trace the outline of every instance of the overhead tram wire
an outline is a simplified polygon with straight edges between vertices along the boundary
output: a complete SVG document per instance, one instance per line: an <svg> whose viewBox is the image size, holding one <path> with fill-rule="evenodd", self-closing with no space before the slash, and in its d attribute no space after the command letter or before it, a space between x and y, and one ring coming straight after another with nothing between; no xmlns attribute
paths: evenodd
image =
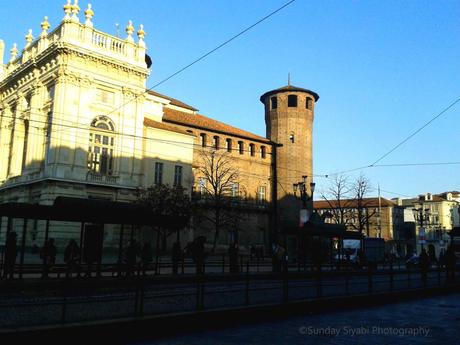
<svg viewBox="0 0 460 345"><path fill-rule="evenodd" d="M396 145L391 149L381 156L371 164L356 168L350 169L328 174L323 174L323 176L339 175L345 173L352 172L369 168L381 166L387 166L385 165L377 165L377 163L381 161L400 147L420 132L425 128L431 124L441 116L456 105L456 104L460 102L460 97L452 102L440 112L433 117L427 122L408 136ZM451 164L453 163L448 163Z"/></svg>
<svg viewBox="0 0 460 345"><path fill-rule="evenodd" d="M297 0L291 0L286 3L280 7L276 9L256 22L225 41L216 47L212 49L206 53L202 55L193 61L154 85L142 93L129 100L124 103L119 107L110 111L105 115L109 115L114 112L119 110L145 93L154 89L186 70L207 57L218 50L225 46L237 38L241 36L253 28L271 17L285 8Z"/></svg>
<svg viewBox="0 0 460 345"><path fill-rule="evenodd" d="M421 131L432 123L442 115L457 104L459 101L460 103L460 97L451 103L439 113L407 137L399 143L386 153L381 156L374 162L369 166L374 166L379 162L389 155L405 143Z"/></svg>
<svg viewBox="0 0 460 345"><path fill-rule="evenodd" d="M142 93L127 101L117 108L113 109L106 114L106 116L115 112L119 110L142 95L151 90L152 90L162 84L181 73L218 50L244 34L256 26L268 19L288 6L296 0L291 0L286 3L273 11L256 22L238 33L216 47L201 56L164 79L154 85ZM115 133L115 134L128 136L140 138L145 139L153 140L155 138L149 138L141 136L132 135L121 133ZM85 128L76 126L67 126L63 124L53 124L62 127L67 127L75 129L79 128L86 130L89 128ZM47 121L28 120L32 122L32 121L39 122L47 124ZM158 140L163 142L167 142L167 140ZM183 143L177 142L177 144L187 144ZM242 150L245 152L249 152L249 150ZM237 149L231 149L236 151ZM200 146L196 144L192 144L195 145Z"/></svg>

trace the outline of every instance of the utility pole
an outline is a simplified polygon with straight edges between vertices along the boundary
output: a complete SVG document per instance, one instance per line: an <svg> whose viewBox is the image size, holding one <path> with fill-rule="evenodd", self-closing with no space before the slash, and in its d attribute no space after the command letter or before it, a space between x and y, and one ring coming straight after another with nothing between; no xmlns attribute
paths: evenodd
<svg viewBox="0 0 460 345"><path fill-rule="evenodd" d="M380 187L378 183L378 219L377 217L378 223L378 232L377 237L379 238L383 237L381 235L382 226L381 228L381 202Z"/></svg>

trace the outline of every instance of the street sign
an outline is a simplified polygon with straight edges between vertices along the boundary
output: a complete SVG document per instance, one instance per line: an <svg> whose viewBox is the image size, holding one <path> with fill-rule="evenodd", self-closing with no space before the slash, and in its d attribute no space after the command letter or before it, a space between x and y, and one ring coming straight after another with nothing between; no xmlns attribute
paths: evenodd
<svg viewBox="0 0 460 345"><path fill-rule="evenodd" d="M303 227L305 223L309 220L309 213L307 209L300 209L300 218L299 227Z"/></svg>

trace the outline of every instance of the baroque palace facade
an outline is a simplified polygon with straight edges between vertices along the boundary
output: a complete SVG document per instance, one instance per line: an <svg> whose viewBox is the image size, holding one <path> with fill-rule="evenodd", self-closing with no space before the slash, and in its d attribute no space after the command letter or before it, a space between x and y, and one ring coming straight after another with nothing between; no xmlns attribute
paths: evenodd
<svg viewBox="0 0 460 345"><path fill-rule="evenodd" d="M35 39L29 29L24 47L21 51L13 44L8 61L4 61L4 42L0 42L0 202L23 202L51 205L58 196L133 202L137 196L137 189L157 184L181 185L190 193L198 193L207 182L200 173L203 151L215 150L226 154L238 172L238 180L232 191L249 215L241 226L240 243L269 245L278 229L298 224L300 201L293 196L292 185L304 176L312 176L312 129L314 106L319 97L315 92L289 85L266 93L259 98L265 107L266 137L259 136L198 114L196 109L178 100L145 89L151 61L146 52L142 24L136 31L130 20L126 28L126 39L118 38L94 29L91 5L84 12L85 19L80 21L78 3L64 5L64 19L52 31L46 17L41 24L41 33ZM52 235L60 245L80 232L77 226L63 223L52 225ZM27 238L28 246L34 241L41 242L41 224L31 222L32 236ZM117 228L104 228L104 241L115 241ZM183 240L190 240L208 230L195 228ZM219 243L227 243L228 234L223 233ZM4 221L0 234L0 242L4 241Z"/></svg>

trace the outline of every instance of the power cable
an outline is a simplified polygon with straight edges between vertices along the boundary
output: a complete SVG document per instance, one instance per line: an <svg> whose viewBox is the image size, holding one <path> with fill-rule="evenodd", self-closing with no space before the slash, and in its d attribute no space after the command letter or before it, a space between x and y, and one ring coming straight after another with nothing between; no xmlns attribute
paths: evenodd
<svg viewBox="0 0 460 345"><path fill-rule="evenodd" d="M207 57L221 48L225 46L234 40L247 32L259 24L263 22L268 19L294 2L296 0L291 0L262 18L256 22L224 42L220 44L206 53L202 55L193 61L167 77L154 85L148 89L143 93L135 96L135 97L121 105L120 107L110 111L107 115L112 113L120 109L129 103L135 100L146 92L152 90L186 70Z"/></svg>

